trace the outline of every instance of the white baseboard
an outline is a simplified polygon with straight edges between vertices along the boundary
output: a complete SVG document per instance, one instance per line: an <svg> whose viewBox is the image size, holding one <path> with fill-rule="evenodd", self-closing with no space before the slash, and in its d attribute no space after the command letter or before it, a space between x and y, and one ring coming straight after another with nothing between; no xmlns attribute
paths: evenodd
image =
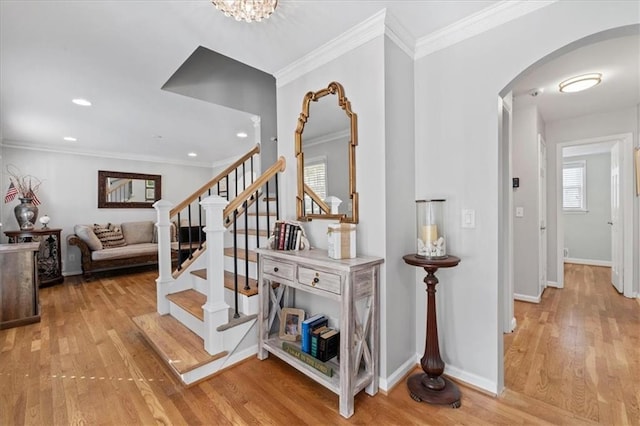
<svg viewBox="0 0 640 426"><path fill-rule="evenodd" d="M480 389L484 390L488 392L494 396L498 395L497 383L496 383L485 378L463 370L454 366L449 365L445 365L444 374L466 383Z"/></svg>
<svg viewBox="0 0 640 426"><path fill-rule="evenodd" d="M81 275L82 274L82 270L78 270L76 271L64 271L63 270L62 275L66 277L69 276Z"/></svg>
<svg viewBox="0 0 640 426"><path fill-rule="evenodd" d="M553 281L548 281L547 283L547 287L559 288L559 286L557 282Z"/></svg>
<svg viewBox="0 0 640 426"><path fill-rule="evenodd" d="M511 323L511 332L515 331L517 327L517 321L515 317L513 317Z"/></svg>
<svg viewBox="0 0 640 426"><path fill-rule="evenodd" d="M613 266L611 261L596 260L590 259L568 258L564 258L564 263L579 264L583 265L598 266L609 267Z"/></svg>
<svg viewBox="0 0 640 426"><path fill-rule="evenodd" d="M416 361L415 357L412 357L406 361L387 378L380 377L379 382L379 388L387 393L389 391L401 381L406 375L418 365L419 365L419 361Z"/></svg>
<svg viewBox="0 0 640 426"><path fill-rule="evenodd" d="M540 303L541 299L541 297L539 294L537 297L526 295L525 295L514 293L514 299L520 301L522 301L532 303Z"/></svg>

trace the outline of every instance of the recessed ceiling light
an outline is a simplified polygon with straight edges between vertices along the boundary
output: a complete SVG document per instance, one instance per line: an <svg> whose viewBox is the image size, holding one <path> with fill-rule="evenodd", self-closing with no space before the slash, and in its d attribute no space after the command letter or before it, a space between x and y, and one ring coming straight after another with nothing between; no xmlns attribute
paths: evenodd
<svg viewBox="0 0 640 426"><path fill-rule="evenodd" d="M85 99L81 98L76 98L71 101L74 103L74 104L82 106L91 106L92 104L91 102Z"/></svg>
<svg viewBox="0 0 640 426"><path fill-rule="evenodd" d="M190 152L189 151L188 156L193 157L197 157L198 154L194 152Z"/></svg>
<svg viewBox="0 0 640 426"><path fill-rule="evenodd" d="M248 136L249 135L245 132L239 132L235 135L239 138L247 138Z"/></svg>
<svg viewBox="0 0 640 426"><path fill-rule="evenodd" d="M76 139L78 138L67 136L63 138L66 141L74 142L78 140Z"/></svg>
<svg viewBox="0 0 640 426"><path fill-rule="evenodd" d="M585 90L595 86L601 82L602 78L602 74L598 73L591 73L575 77L565 80L559 84L559 88L560 92L569 93L577 92Z"/></svg>

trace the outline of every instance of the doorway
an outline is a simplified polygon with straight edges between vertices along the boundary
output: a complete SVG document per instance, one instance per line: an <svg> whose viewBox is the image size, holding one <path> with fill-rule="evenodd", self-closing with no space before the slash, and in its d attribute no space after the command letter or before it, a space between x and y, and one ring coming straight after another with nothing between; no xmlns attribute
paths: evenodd
<svg viewBox="0 0 640 426"><path fill-rule="evenodd" d="M633 297L633 231L633 168L632 159L633 147L631 134L621 134L589 139L564 142L556 145L556 176L562 176L563 151L579 147L593 147L604 144L609 145L612 159L611 164L611 216L609 223L611 230L611 253L612 283L625 297ZM562 197L563 192L562 179L556 179L557 260L557 288L564 288L565 229L565 221Z"/></svg>

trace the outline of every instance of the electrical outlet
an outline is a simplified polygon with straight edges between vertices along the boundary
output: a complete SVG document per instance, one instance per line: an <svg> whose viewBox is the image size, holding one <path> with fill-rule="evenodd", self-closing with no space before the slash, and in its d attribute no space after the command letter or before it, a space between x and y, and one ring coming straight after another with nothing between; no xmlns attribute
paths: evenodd
<svg viewBox="0 0 640 426"><path fill-rule="evenodd" d="M76 257L75 254L69 254L69 261L75 261Z"/></svg>

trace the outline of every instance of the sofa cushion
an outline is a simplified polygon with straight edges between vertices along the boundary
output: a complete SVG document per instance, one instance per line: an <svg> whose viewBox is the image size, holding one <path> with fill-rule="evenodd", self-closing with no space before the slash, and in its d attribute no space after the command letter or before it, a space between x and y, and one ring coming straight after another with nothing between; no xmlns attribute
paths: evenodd
<svg viewBox="0 0 640 426"><path fill-rule="evenodd" d="M106 248L96 252L91 253L92 260L96 261L99 260L133 258L137 256L151 254L156 254L158 248L157 244L151 243L140 243L140 244L121 246L123 247Z"/></svg>
<svg viewBox="0 0 640 426"><path fill-rule="evenodd" d="M117 226L109 223L110 224L104 225L94 224L93 230L95 234L102 244L103 249L117 247L125 246L127 244L122 233L121 229Z"/></svg>
<svg viewBox="0 0 640 426"><path fill-rule="evenodd" d="M143 243L152 243L155 225L152 221L139 221L137 222L123 222L121 225L122 232L127 245Z"/></svg>
<svg viewBox="0 0 640 426"><path fill-rule="evenodd" d="M101 250L103 247L101 242L99 238L95 234L92 226L88 225L74 225L74 232L80 239L86 243L90 250L94 251L97 250Z"/></svg>

